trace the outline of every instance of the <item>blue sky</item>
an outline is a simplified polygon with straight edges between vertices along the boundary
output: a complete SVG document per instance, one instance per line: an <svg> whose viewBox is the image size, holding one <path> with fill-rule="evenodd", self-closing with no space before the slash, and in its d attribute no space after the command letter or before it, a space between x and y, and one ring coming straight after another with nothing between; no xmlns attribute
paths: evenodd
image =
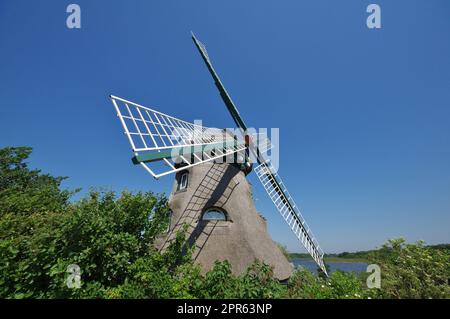
<svg viewBox="0 0 450 319"><path fill-rule="evenodd" d="M422 239L429 243L450 242L450 6L449 0L419 1L317 1L124 1L48 0L44 1L0 0L0 147L11 145L29 145L33 147L32 165L52 174L70 176L64 187L83 187L83 195L92 187L168 192L173 177L155 181L142 169L131 164L131 153L108 97L113 94L153 107L186 120L203 119L206 126L229 127L233 124L190 38L190 29L207 45L211 59L248 125L255 127L280 127L280 173L324 250L330 252L370 249L380 245L387 239L402 236L411 241ZM294 252L302 250L252 174L257 208L266 216L271 236ZM366 6L373 2L382 6L382 27L379 31L366 28ZM82 11L82 29L70 31L66 26L66 8L69 3L78 3Z"/></svg>

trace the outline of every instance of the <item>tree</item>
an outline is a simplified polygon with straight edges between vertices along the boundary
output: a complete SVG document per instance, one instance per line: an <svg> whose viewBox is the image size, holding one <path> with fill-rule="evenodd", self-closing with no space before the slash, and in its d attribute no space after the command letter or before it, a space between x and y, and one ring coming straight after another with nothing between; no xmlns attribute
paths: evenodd
<svg viewBox="0 0 450 319"><path fill-rule="evenodd" d="M15 298L30 297L41 298L54 297L101 296L107 287L120 285L127 279L133 269L133 264L140 260L156 254L152 244L155 238L167 227L168 219L166 198L149 192L132 194L124 191L119 197L112 192L101 193L93 192L78 202L70 203L69 199L72 192L60 189L60 184L64 178L43 174L38 170L31 170L25 161L31 153L31 148L24 147L10 148L0 149L0 297L11 297ZM72 264L80 265L83 289L69 289L66 284L67 267Z"/></svg>
<svg viewBox="0 0 450 319"><path fill-rule="evenodd" d="M62 209L68 204L68 200L74 192L64 190L60 190L60 186L65 177L54 177L48 174L41 174L41 171L36 169L29 169L28 164L25 160L30 156L33 148L27 147L7 147L0 149L0 216L7 213L24 215L35 212L58 211Z"/></svg>

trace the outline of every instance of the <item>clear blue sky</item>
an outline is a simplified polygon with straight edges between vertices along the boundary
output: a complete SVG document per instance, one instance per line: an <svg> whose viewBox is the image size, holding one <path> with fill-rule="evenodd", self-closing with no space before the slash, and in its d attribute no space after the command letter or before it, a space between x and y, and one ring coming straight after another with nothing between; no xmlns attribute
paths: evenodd
<svg viewBox="0 0 450 319"><path fill-rule="evenodd" d="M210 77L191 41L189 31L193 30L206 45L216 68L248 124L255 127L280 127L280 173L326 252L362 250L381 245L388 238L403 236L412 241L422 239L429 243L450 242L450 0L344 1L174 1L0 0L0 147L11 145L31 145L35 150L31 159L32 165L52 174L70 176L64 187L82 187L84 195L91 186L117 190L125 189L168 192L173 177L155 181L142 169L131 164L131 153L108 97L113 94L154 107L187 120L203 119L206 126L230 127L233 123L221 101ZM257 207L267 218L272 237L294 251L301 251L300 247L252 175ZM380 4L382 11L382 30L369 30L366 26L366 6L372 2ZM77 2L82 8L82 30L66 29L66 5Z"/></svg>

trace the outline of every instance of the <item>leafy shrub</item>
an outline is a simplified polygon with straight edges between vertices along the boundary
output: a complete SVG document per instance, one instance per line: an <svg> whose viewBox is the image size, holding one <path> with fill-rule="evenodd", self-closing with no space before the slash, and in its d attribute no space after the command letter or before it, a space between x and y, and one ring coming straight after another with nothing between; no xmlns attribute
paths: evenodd
<svg viewBox="0 0 450 319"><path fill-rule="evenodd" d="M238 298L280 298L283 296L284 288L273 276L273 268L259 261L255 261L242 276L239 277L237 281L237 290L235 296Z"/></svg>
<svg viewBox="0 0 450 319"><path fill-rule="evenodd" d="M448 250L444 249L437 249L425 247L423 242L420 241L414 244L407 244L404 239L398 239L394 240L390 240L379 250L372 253L369 257L370 262L380 265L381 271L381 296L385 298L450 298L450 287L448 282L450 277L450 254Z"/></svg>
<svg viewBox="0 0 450 319"><path fill-rule="evenodd" d="M47 174L42 175L39 170L30 170L25 162L31 152L30 148L8 148L0 150L0 180L2 187L0 191L0 297L24 298L29 297L38 298L93 297L101 297L104 289L122 284L129 275L132 265L141 258L150 256L155 253L151 246L155 238L167 225L167 202L164 197L155 195L151 192L132 194L124 191L118 198L113 192L102 193L92 192L85 198L72 204L68 201L71 192L59 189L62 177L53 177ZM66 284L66 269L69 264L76 264L81 267L82 289L69 289Z"/></svg>
<svg viewBox="0 0 450 319"><path fill-rule="evenodd" d="M332 273L329 278L324 278L313 275L310 271L300 268L293 275L288 283L287 298L312 299L358 299L367 297L367 291L363 286L362 282L355 274L338 271Z"/></svg>

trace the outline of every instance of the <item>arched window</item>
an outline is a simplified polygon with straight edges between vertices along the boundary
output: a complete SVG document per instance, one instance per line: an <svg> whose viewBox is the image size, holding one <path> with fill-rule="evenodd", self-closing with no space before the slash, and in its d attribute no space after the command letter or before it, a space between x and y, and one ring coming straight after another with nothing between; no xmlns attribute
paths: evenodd
<svg viewBox="0 0 450 319"><path fill-rule="evenodd" d="M227 220L225 212L219 209L215 208L210 208L204 212L202 216L202 220L207 221L216 221L218 220L225 221Z"/></svg>
<svg viewBox="0 0 450 319"><path fill-rule="evenodd" d="M180 175L178 184L177 189L177 190L181 190L187 188L188 182L188 173L186 172L184 172Z"/></svg>

